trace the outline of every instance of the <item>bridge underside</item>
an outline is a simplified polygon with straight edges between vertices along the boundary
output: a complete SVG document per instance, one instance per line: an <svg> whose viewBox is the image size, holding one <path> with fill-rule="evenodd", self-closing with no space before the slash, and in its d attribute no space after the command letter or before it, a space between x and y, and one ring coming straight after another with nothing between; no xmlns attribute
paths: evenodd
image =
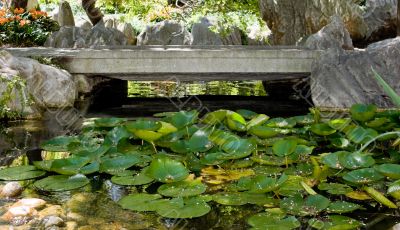
<svg viewBox="0 0 400 230"><path fill-rule="evenodd" d="M221 46L215 47L148 46L144 47L105 47L94 49L67 49L45 48L11 48L6 50L17 56L32 57L50 57L59 59L64 68L72 74L83 74L89 76L103 76L117 79L143 81L153 80L158 81L204 81L223 80L227 81L238 80L289 81L306 77L310 74L313 60L318 57L319 52L295 47L277 47Z"/></svg>

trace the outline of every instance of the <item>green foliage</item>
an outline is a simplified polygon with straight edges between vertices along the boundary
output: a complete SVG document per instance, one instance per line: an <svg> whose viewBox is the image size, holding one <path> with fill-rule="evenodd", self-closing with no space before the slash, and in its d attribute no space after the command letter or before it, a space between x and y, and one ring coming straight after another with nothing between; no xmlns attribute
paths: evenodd
<svg viewBox="0 0 400 230"><path fill-rule="evenodd" d="M4 88L0 88L0 119L15 119L22 116L24 111L25 106L29 105L31 102L29 95L25 94L26 83L22 78L18 76L14 76L10 78L2 75L0 75L0 86L4 85ZM18 111L12 110L9 105L17 98L21 99L20 100L21 109Z"/></svg>
<svg viewBox="0 0 400 230"><path fill-rule="evenodd" d="M23 46L40 46L44 44L48 36L53 32L59 29L57 22L48 17L46 12L34 10L28 11L26 12L22 9L17 9L13 10L7 9L0 9L0 44L4 45Z"/></svg>

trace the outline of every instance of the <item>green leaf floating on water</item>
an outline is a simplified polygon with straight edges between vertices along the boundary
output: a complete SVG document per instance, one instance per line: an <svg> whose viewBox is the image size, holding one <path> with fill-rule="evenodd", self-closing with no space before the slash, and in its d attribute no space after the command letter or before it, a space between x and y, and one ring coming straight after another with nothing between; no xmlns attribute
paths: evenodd
<svg viewBox="0 0 400 230"><path fill-rule="evenodd" d="M248 133L252 134L261 138L270 138L278 135L280 133L274 128L272 128L264 126L252 126L248 131Z"/></svg>
<svg viewBox="0 0 400 230"><path fill-rule="evenodd" d="M336 202L332 202L327 209L327 212L330 213L339 213L339 214L352 212L354 211L363 208L360 205L344 201L334 201Z"/></svg>
<svg viewBox="0 0 400 230"><path fill-rule="evenodd" d="M171 124L175 126L176 128L180 129L187 126L194 124L197 121L198 117L198 112L194 110L186 112L187 111L181 111L174 114L170 119Z"/></svg>
<svg viewBox="0 0 400 230"><path fill-rule="evenodd" d="M140 193L138 194L133 194L123 197L120 201L119 199L118 203L122 208L127 209L134 211L154 211L156 210L159 203L164 203L168 201L160 198L162 198L162 196L158 194L152 194Z"/></svg>
<svg viewBox="0 0 400 230"><path fill-rule="evenodd" d="M297 228L301 226L300 222L293 216L287 216L289 217L279 215L275 215L270 213L264 212L266 213L260 213L250 217L247 221L248 224L253 227L250 229L257 230L288 230Z"/></svg>
<svg viewBox="0 0 400 230"><path fill-rule="evenodd" d="M312 132L318 135L323 136L327 136L332 134L338 131L332 128L328 124L324 123L320 123L318 124L313 124L310 129Z"/></svg>
<svg viewBox="0 0 400 230"><path fill-rule="evenodd" d="M226 117L227 111L228 110L219 110L211 112L210 112L205 115L201 120L201 122L206 124L213 125L218 124L223 122Z"/></svg>
<svg viewBox="0 0 400 230"><path fill-rule="evenodd" d="M226 152L226 154L225 154L218 159L226 159L224 160L233 159L238 159L243 158L248 156L256 149L256 145L248 139L234 139L236 140L231 140L224 143L221 147L224 152Z"/></svg>
<svg viewBox="0 0 400 230"><path fill-rule="evenodd" d="M39 180L34 183L34 186L38 189L46 191L55 192L71 190L79 188L89 184L90 180L85 176L81 174L80 174L72 176L62 175L60 175L50 176L43 179Z"/></svg>
<svg viewBox="0 0 400 230"><path fill-rule="evenodd" d="M261 127L269 118L270 117L264 114L259 114L253 118L247 123L246 128L248 130L252 128L253 127L257 127L255 126Z"/></svg>
<svg viewBox="0 0 400 230"><path fill-rule="evenodd" d="M223 193L218 193L213 195L212 198L214 201L220 204L225 205L235 206L239 206L247 204L266 205L276 205L276 201L271 197L263 193L258 194L254 193L242 192L241 193L237 192L221 192Z"/></svg>
<svg viewBox="0 0 400 230"><path fill-rule="evenodd" d="M386 176L393 179L400 179L400 165L398 164L384 164L373 167L377 170L377 171L385 176Z"/></svg>
<svg viewBox="0 0 400 230"><path fill-rule="evenodd" d="M334 183L321 183L318 185L318 189L321 190L326 191L331 194L336 195L343 195L353 191L353 189L349 186L344 184Z"/></svg>
<svg viewBox="0 0 400 230"><path fill-rule="evenodd" d="M205 202L201 200L196 197L191 197L193 198L188 198L184 199L180 198L175 198L170 200L169 203L165 203L156 208L158 209L155 211L160 215L167 218L192 218L199 217L205 215L209 212L211 211L211 207ZM183 205L179 205L181 204L180 200L183 200Z"/></svg>
<svg viewBox="0 0 400 230"><path fill-rule="evenodd" d="M148 168L144 168L141 172L135 175L117 176L113 176L111 179L111 181L115 184L129 186L134 186L148 184L154 181L154 179L146 175Z"/></svg>
<svg viewBox="0 0 400 230"><path fill-rule="evenodd" d="M342 130L346 128L351 122L351 119L349 118L342 118L340 119L336 119L330 120L327 124L332 128L336 130Z"/></svg>
<svg viewBox="0 0 400 230"><path fill-rule="evenodd" d="M52 160L52 164L51 165L50 170L59 174L68 175L73 175L78 174L82 167L83 167L90 162L90 158L82 157L69 157L71 158L62 159L58 159Z"/></svg>
<svg viewBox="0 0 400 230"><path fill-rule="evenodd" d="M364 128L360 126L358 126L350 130L346 133L348 139L353 142L357 144L362 144L367 142L378 136L378 132L372 129L368 128Z"/></svg>
<svg viewBox="0 0 400 230"><path fill-rule="evenodd" d="M209 136L209 132L205 131L207 130L200 129L199 130L195 132L189 140L187 144L187 146L190 150L192 152L205 152L211 148L213 147L213 143L210 141Z"/></svg>
<svg viewBox="0 0 400 230"><path fill-rule="evenodd" d="M255 118L258 114L255 112L250 110L244 109L240 109L235 111L242 116L247 119L251 119Z"/></svg>
<svg viewBox="0 0 400 230"><path fill-rule="evenodd" d="M280 205L281 209L282 209L288 213L294 215L306 216L311 215L316 215L321 212L328 208L330 204L330 200L327 198L323 196L318 194L309 196L305 199L302 198L301 195L298 194L292 197L287 197L281 200Z"/></svg>
<svg viewBox="0 0 400 230"><path fill-rule="evenodd" d="M41 143L41 148L46 151L59 152L66 152L69 150L68 147L70 144L75 143L79 143L79 141L77 137L73 136L59 136L61 137L56 137L52 139Z"/></svg>
<svg viewBox="0 0 400 230"><path fill-rule="evenodd" d="M364 169L360 169L354 170L345 174L343 177L343 179L349 182L357 184L366 184L377 181L385 178L384 177L384 176L374 169L372 168L366 168Z"/></svg>
<svg viewBox="0 0 400 230"><path fill-rule="evenodd" d="M297 141L294 139L283 139L276 141L272 146L274 154L275 154L278 156L287 156L293 153L296 149L297 145Z"/></svg>
<svg viewBox="0 0 400 230"><path fill-rule="evenodd" d="M189 174L189 170L180 162L172 159L165 156L161 156L154 158L148 169L147 174L149 177L154 178L154 179L164 183L170 183L174 182L181 181L187 178Z"/></svg>
<svg viewBox="0 0 400 230"><path fill-rule="evenodd" d="M186 197L199 195L205 192L207 188L207 186L202 183L200 179L196 179L196 180L183 181L165 184L160 186L157 191L158 191L158 193L164 196L173 197Z"/></svg>
<svg viewBox="0 0 400 230"><path fill-rule="evenodd" d="M229 111L228 110L226 122L228 127L232 130L241 132L246 130L246 122L244 118L239 114L235 112Z"/></svg>
<svg viewBox="0 0 400 230"><path fill-rule="evenodd" d="M124 118L119 118L111 117L109 118L99 118L94 120L94 124L98 127L111 127L109 128L115 127L124 123L128 120Z"/></svg>
<svg viewBox="0 0 400 230"><path fill-rule="evenodd" d="M375 161L373 157L359 152L355 152L351 153L343 151L339 154L338 159L341 165L346 168L349 169L353 169L364 168L369 167L375 164Z"/></svg>
<svg viewBox="0 0 400 230"><path fill-rule="evenodd" d="M368 121L373 119L377 110L377 106L373 105L356 104L352 106L350 110L351 115L354 120L363 122Z"/></svg>
<svg viewBox="0 0 400 230"><path fill-rule="evenodd" d="M277 128L293 128L296 124L296 120L294 119L289 118L287 119L277 117L279 118L274 118L267 121L264 125L268 127Z"/></svg>
<svg viewBox="0 0 400 230"><path fill-rule="evenodd" d="M5 168L0 170L0 180L8 180L13 181L26 180L35 178L40 177L46 174L46 172L44 171L39 170L34 166L15 166L17 167L13 167Z"/></svg>
<svg viewBox="0 0 400 230"><path fill-rule="evenodd" d="M362 225L362 223L354 219L344 216L336 215L332 215L324 218L314 218L309 220L308 223L310 227L320 230L348 230L359 229Z"/></svg>
<svg viewBox="0 0 400 230"><path fill-rule="evenodd" d="M126 154L128 155L122 155L114 157L105 157L101 158L100 168L100 172L107 173L113 175L117 174L122 171L135 165L142 163L143 161L139 156L131 154Z"/></svg>

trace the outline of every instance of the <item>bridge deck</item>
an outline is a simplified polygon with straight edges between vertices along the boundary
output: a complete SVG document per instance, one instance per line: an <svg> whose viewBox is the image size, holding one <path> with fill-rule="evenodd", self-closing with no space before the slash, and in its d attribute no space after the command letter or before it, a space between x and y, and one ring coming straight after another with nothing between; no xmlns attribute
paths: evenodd
<svg viewBox="0 0 400 230"><path fill-rule="evenodd" d="M104 76L127 80L175 80L188 81L199 80L203 81L216 80L285 80L305 77L310 75L312 61L319 56L319 52L296 47L222 46L196 47L174 46L148 46L144 47L105 47L94 49L67 49L45 48L10 48L6 50L17 56L34 57L49 57L60 58L66 70L73 74L83 74L91 76Z"/></svg>

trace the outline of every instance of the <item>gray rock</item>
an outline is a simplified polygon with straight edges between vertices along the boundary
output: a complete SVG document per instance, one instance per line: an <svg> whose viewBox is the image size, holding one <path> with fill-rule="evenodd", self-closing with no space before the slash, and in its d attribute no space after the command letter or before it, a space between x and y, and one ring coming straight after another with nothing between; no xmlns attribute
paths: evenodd
<svg viewBox="0 0 400 230"><path fill-rule="evenodd" d="M46 41L45 46L49 47L64 48L91 48L99 46L113 46L126 45L128 41L123 33L116 29L110 28L106 28L101 20L96 26L95 26L88 30L82 28L76 27L61 27L60 30L52 34Z"/></svg>
<svg viewBox="0 0 400 230"><path fill-rule="evenodd" d="M365 40L368 42L377 41L397 36L396 35L397 21L397 0L366 0L366 10L363 16L365 22L368 28Z"/></svg>
<svg viewBox="0 0 400 230"><path fill-rule="evenodd" d="M59 9L58 13L57 20L60 26L75 26L74 16L73 15L72 10L68 2L64 0L60 2Z"/></svg>
<svg viewBox="0 0 400 230"><path fill-rule="evenodd" d="M26 81L26 95L30 95L34 102L35 103L29 107L33 111L40 111L41 109L52 108L61 108L73 106L75 100L76 92L75 84L71 75L64 70L58 69L54 67L42 64L35 60L27 58L18 57L14 57L6 51L0 51L0 72L4 75L11 77L17 75ZM19 111L18 105L21 104L22 98L17 97L13 109Z"/></svg>
<svg viewBox="0 0 400 230"><path fill-rule="evenodd" d="M313 34L320 30L323 26L327 25L331 16L339 14L343 20L353 40L363 39L366 36L367 28L362 16L362 8L357 4L357 0L278 0L260 0L260 9L263 18L272 32L272 36L271 43L275 45L293 45L302 37Z"/></svg>
<svg viewBox="0 0 400 230"><path fill-rule="evenodd" d="M60 227L64 226L64 222L63 219L57 216L45 216L47 217L43 218L42 223L45 229L50 229L52 227Z"/></svg>
<svg viewBox="0 0 400 230"><path fill-rule="evenodd" d="M23 189L23 187L19 184L21 183L15 182L10 182L5 185L4 186L1 191L0 195L4 197L14 197L18 196L22 193Z"/></svg>
<svg viewBox="0 0 400 230"><path fill-rule="evenodd" d="M92 90L93 86L89 78L82 74L76 74L78 75L74 75L74 80L76 85L77 93L80 94L84 93L82 94L90 93Z"/></svg>
<svg viewBox="0 0 400 230"><path fill-rule="evenodd" d="M400 230L400 223L399 223L395 225L389 230Z"/></svg>
<svg viewBox="0 0 400 230"><path fill-rule="evenodd" d="M92 28L92 24L88 21L84 19L81 19L77 21L75 26L78 27L79 27L85 30L90 30Z"/></svg>
<svg viewBox="0 0 400 230"><path fill-rule="evenodd" d="M311 88L312 98L315 106L320 107L324 107L347 108L356 103L375 104L380 107L395 107L382 89L377 83L370 68L373 67L397 93L400 93L400 37L371 44L364 50L346 51L334 52L326 51L317 59L313 65L311 76Z"/></svg>
<svg viewBox="0 0 400 230"><path fill-rule="evenodd" d="M191 34L187 31L183 25L177 22L167 20L160 22L153 26L147 26L145 30L140 33L137 39L137 45L190 45L192 39Z"/></svg>
<svg viewBox="0 0 400 230"><path fill-rule="evenodd" d="M200 19L200 22L193 24L191 32L193 38L192 45L241 45L242 43L240 30L236 28L232 28L230 33L224 36L222 33L216 33L211 30L210 27L215 26L219 23L213 19L204 17Z"/></svg>
<svg viewBox="0 0 400 230"><path fill-rule="evenodd" d="M136 45L137 37L136 39L136 34L133 27L130 23L119 23L117 29L120 31L124 34L127 39L127 43L130 45Z"/></svg>
<svg viewBox="0 0 400 230"><path fill-rule="evenodd" d="M339 16L332 16L331 23L324 27L317 33L310 36L306 41L305 46L312 49L326 49L330 48L339 49L345 48L346 49L354 49L352 41L350 35L345 26L342 20Z"/></svg>

